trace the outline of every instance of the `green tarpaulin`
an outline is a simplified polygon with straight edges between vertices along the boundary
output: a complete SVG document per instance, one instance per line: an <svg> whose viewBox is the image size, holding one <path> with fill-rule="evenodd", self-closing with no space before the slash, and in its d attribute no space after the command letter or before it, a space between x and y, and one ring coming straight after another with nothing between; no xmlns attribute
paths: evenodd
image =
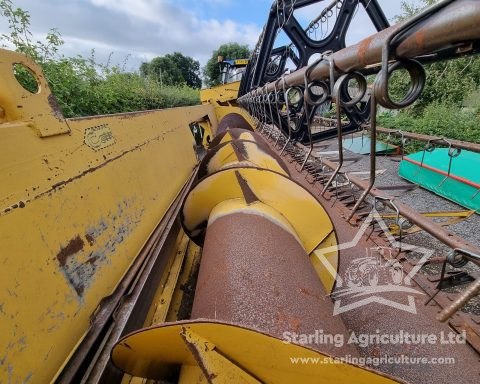
<svg viewBox="0 0 480 384"><path fill-rule="evenodd" d="M355 153L365 155L370 153L370 149L371 141L368 136L348 138L343 140L343 147L348 150ZM376 147L376 154L392 153L396 151L397 147L377 140Z"/></svg>
<svg viewBox="0 0 480 384"><path fill-rule="evenodd" d="M462 150L459 156L452 158L450 174L447 178L450 158L448 154L448 148L438 148L429 153L426 150L422 166L422 161L423 151L406 156L400 165L399 175L404 178L423 187L460 205L480 213L480 154L470 151Z"/></svg>

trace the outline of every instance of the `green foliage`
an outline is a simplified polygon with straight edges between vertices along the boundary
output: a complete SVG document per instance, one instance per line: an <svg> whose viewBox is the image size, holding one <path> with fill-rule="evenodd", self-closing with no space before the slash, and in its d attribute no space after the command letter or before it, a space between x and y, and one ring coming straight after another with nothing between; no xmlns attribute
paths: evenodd
<svg viewBox="0 0 480 384"><path fill-rule="evenodd" d="M143 76L152 78L162 85L177 85L186 84L193 88L201 88L202 82L199 75L200 69L200 63L192 58L185 56L178 52L174 52L173 54L168 54L162 57L156 57L150 62L141 63L140 71Z"/></svg>
<svg viewBox="0 0 480 384"><path fill-rule="evenodd" d="M401 111L397 114L382 114L379 119L379 124L390 128L416 132L455 139L480 142L480 131L478 114L480 110L480 57L472 56L426 65L427 80L425 88L421 96L412 106ZM393 99L401 99L409 85L409 78L406 71L393 75L389 84L389 93ZM410 17L419 12L427 6L434 4L439 0L422 0L419 4L402 1L402 15L396 17L396 21L400 21Z"/></svg>
<svg viewBox="0 0 480 384"><path fill-rule="evenodd" d="M394 17L394 22L399 22L409 18L422 11L425 7L430 6L438 2L440 0L421 0L420 4L414 3L408 1L402 0L401 5L402 14Z"/></svg>
<svg viewBox="0 0 480 384"><path fill-rule="evenodd" d="M191 105L200 104L199 91L185 85L190 79L180 82L183 84L173 86L161 84L153 78L143 76L139 73L125 71L126 57L123 67L99 64L96 60L94 50L89 58L80 57L66 57L58 53L63 43L60 33L53 28L43 41L33 41L30 29L30 17L29 13L19 8L15 8L11 0L0 0L0 15L6 17L9 27L9 34L2 35L3 47L12 48L31 57L40 65L65 117L87 116ZM26 68L19 67L14 70L18 81L27 89L35 93L37 85ZM173 54L177 59L179 54ZM196 71L200 71L198 65Z"/></svg>
<svg viewBox="0 0 480 384"><path fill-rule="evenodd" d="M21 64L15 64L13 67L13 72L15 77L20 84L27 90L32 93L37 93L39 89L38 83L36 78L30 70Z"/></svg>
<svg viewBox="0 0 480 384"><path fill-rule="evenodd" d="M408 113L401 112L396 115L389 113L384 113L378 116L378 124L385 127L435 136L480 143L480 117L476 111L461 109L451 106L434 102L426 107L422 115L415 117Z"/></svg>
<svg viewBox="0 0 480 384"><path fill-rule="evenodd" d="M94 58L87 59L79 57L53 61L44 66L44 72L63 112L67 116L81 116L116 113L199 104L199 92L185 85L177 86L162 86L154 80L144 77L136 73L125 72L117 67L111 68L97 64Z"/></svg>
<svg viewBox="0 0 480 384"><path fill-rule="evenodd" d="M15 8L11 0L0 0L0 15L6 17L8 24L9 34L2 34L2 47L14 46L17 51L25 54L31 57L37 62L41 64L53 58L57 55L59 47L64 43L59 32L55 29L51 29L46 36L44 41L33 41L33 36L29 29L30 25L30 14L20 8Z"/></svg>
<svg viewBox="0 0 480 384"><path fill-rule="evenodd" d="M206 65L203 70L204 78L206 85L210 87L220 84L220 70L218 62L218 56L222 56L224 60L245 59L251 57L251 52L247 45L241 45L237 43L228 43L220 46L217 50L213 51L212 56L208 61Z"/></svg>
<svg viewBox="0 0 480 384"><path fill-rule="evenodd" d="M420 116L429 104L439 102L460 108L464 105L465 98L475 92L480 87L480 57L473 56L473 57L460 58L444 62L434 63L426 66L427 78L425 88L421 96L414 105L408 108L407 111L416 116ZM392 76L389 86L389 93L395 99L400 99L405 94L405 90L409 83L409 76L405 73L400 73L397 75Z"/></svg>

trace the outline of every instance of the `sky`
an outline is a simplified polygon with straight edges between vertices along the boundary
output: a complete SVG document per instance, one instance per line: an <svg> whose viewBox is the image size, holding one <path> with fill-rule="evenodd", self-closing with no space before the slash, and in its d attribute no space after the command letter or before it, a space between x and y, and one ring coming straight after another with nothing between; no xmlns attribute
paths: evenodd
<svg viewBox="0 0 480 384"><path fill-rule="evenodd" d="M204 65L214 50L223 43L234 42L245 44L253 48L266 21L273 0L13 0L15 5L31 13L31 30L37 39L42 39L51 28L58 28L65 43L61 52L67 56L83 55L88 56L93 48L100 62L106 62L109 55L113 51L112 61L116 64L122 63L128 54L127 70L137 70L141 62L150 60L154 57L177 51L194 58ZM360 10L346 42L354 43L371 34L372 30L365 20L365 16ZM306 25L330 0L299 10L295 14L301 23ZM389 19L400 12L400 1L392 0L378 0ZM6 21L0 17L0 34L8 31Z"/></svg>

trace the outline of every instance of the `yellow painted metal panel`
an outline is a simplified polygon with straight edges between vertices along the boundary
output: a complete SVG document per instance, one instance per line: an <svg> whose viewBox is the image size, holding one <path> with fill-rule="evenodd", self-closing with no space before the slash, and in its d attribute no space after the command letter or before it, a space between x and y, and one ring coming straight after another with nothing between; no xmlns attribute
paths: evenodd
<svg viewBox="0 0 480 384"><path fill-rule="evenodd" d="M219 85L211 88L201 90L200 95L201 102L204 104L221 103L234 102L237 98L240 85L240 81L237 81L223 85Z"/></svg>
<svg viewBox="0 0 480 384"><path fill-rule="evenodd" d="M68 124L59 110L54 97L52 95L40 67L33 60L22 54L2 49L0 49L0 108L2 111L2 119L4 122L15 121L22 121L28 124L38 135L43 137L66 133L70 131ZM32 93L23 88L16 79L14 73L14 65L21 65L25 70L29 70L38 83L38 93Z"/></svg>
<svg viewBox="0 0 480 384"><path fill-rule="evenodd" d="M251 375L232 361L220 353L215 345L206 339L187 328L183 328L181 335L182 338L192 352L199 366L208 378L208 381L212 384L232 383L239 384L262 384Z"/></svg>
<svg viewBox="0 0 480 384"><path fill-rule="evenodd" d="M265 383L331 383L386 384L396 383L397 381L382 374L350 364L331 361L328 355L294 344L287 344L282 340L251 330L239 326L210 321L197 321L171 324L165 324L136 332L120 340L113 350L112 357L116 366L132 374L143 377L162 377L166 366L176 364L191 367L198 366L198 360L205 357L193 354L185 340L185 334L190 334L190 338L197 338L197 341L204 340L216 346L221 353L237 367L241 367L251 375ZM309 363L293 363L291 358L311 359ZM227 379L219 383L233 383ZM192 373L189 378L195 377Z"/></svg>
<svg viewBox="0 0 480 384"><path fill-rule="evenodd" d="M241 164L254 167L269 169L285 175L287 174L278 161L254 142L248 142L246 141L240 142L230 143L219 147L218 151L208 160L208 172L209 174L229 167ZM240 144L242 149L241 151L244 159L239 159L238 154ZM228 133L226 136L230 136ZM235 145L238 148L234 148Z"/></svg>
<svg viewBox="0 0 480 384"><path fill-rule="evenodd" d="M191 235L197 236L196 230L209 216L213 208L220 202L231 199L242 198L243 192L237 180L236 172L238 172L258 199L265 204L270 206L278 211L285 217L295 230L301 240L305 250L309 255L333 230L333 226L326 212L319 202L308 191L285 176L268 170L255 168L231 168L211 175L197 184L186 198L183 209L184 225Z"/></svg>
<svg viewBox="0 0 480 384"><path fill-rule="evenodd" d="M111 293L189 177L197 162L189 124L206 116L216 120L212 106L192 107L66 120L71 132L58 135L63 129L57 120L50 120L47 133L44 118L32 116L32 121L25 121L24 116L7 115L11 120L0 124L0 295L0 382L20 382L45 383L52 379L89 327L89 318L102 298ZM51 107L46 113L53 116ZM57 125L57 134L51 137ZM5 99L0 97L2 107Z"/></svg>
<svg viewBox="0 0 480 384"><path fill-rule="evenodd" d="M165 269L166 280L160 284L156 295L153 301L151 309L155 310L152 317L148 316L145 325L150 325L162 323L166 320L167 314L171 304L175 289L177 285L179 276L181 271L190 241L183 231L181 231L181 240L180 244L177 244L171 265Z"/></svg>
<svg viewBox="0 0 480 384"><path fill-rule="evenodd" d="M334 287L339 264L339 254L337 245L338 243L335 232L333 232L323 240L321 244L310 254L310 260L316 271L327 293L332 292ZM330 252L325 252L322 250L332 247ZM317 250L319 251L317 255Z"/></svg>
<svg viewBox="0 0 480 384"><path fill-rule="evenodd" d="M236 101L240 85L240 82L235 82L221 85L212 88L201 90L200 95L202 104L214 106L216 116L218 123L226 114L235 113L242 115L245 119L253 128L257 125L249 114L242 108L237 107ZM215 133L217 127L213 127Z"/></svg>

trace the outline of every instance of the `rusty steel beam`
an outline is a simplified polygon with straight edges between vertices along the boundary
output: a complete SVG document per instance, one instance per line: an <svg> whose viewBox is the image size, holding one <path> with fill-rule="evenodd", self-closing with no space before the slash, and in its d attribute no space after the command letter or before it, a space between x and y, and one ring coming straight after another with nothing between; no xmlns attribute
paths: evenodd
<svg viewBox="0 0 480 384"><path fill-rule="evenodd" d="M459 46L463 43L480 39L480 2L469 0L457 0L446 6L425 20L420 21L412 32L408 32L392 53L397 58L409 59L430 54L439 50ZM397 31L408 20L383 30L363 40L357 44L347 47L330 55L334 62L336 75L353 71L357 71L379 66L382 60L382 49L391 35ZM310 70L309 79L316 80L329 79L330 75L329 65L327 61L322 61ZM304 67L284 77L287 87L304 85L307 67ZM264 91L275 92L275 82L271 82L262 87L255 90L241 97L238 101L242 101L249 96L254 96Z"/></svg>
<svg viewBox="0 0 480 384"><path fill-rule="evenodd" d="M281 339L284 332L294 332L298 334L312 334L317 329L322 329L327 333L347 335L347 331L343 323L332 316L333 310L333 303L324 290L302 246L294 236L269 217L250 213L244 212L236 212L218 218L209 224L206 235L192 312L192 319L215 319L257 330ZM333 345L321 345L311 344L310 347L316 349L322 348L322 352L338 354L338 349ZM358 353L354 347L348 346L344 352L357 357Z"/></svg>
<svg viewBox="0 0 480 384"><path fill-rule="evenodd" d="M432 236L446 245L453 249L458 249L467 250L475 254L480 254L480 249L466 240L434 222L400 201L396 198L387 195L381 190L375 187L370 190L370 195L374 197L380 197L389 199L399 211L400 215L404 217ZM349 180L354 184L363 190L367 189L369 184L368 180L364 180L355 175L348 174ZM337 165L333 162L326 159L321 159L322 163L332 169L335 169ZM475 264L480 265L480 259L466 255L464 257Z"/></svg>
<svg viewBox="0 0 480 384"><path fill-rule="evenodd" d="M458 311L473 298L480 293L480 279L477 279L465 292L448 307L443 309L437 316L437 321L445 322L451 317Z"/></svg>
<svg viewBox="0 0 480 384"><path fill-rule="evenodd" d="M402 135L403 137L415 140L427 142L441 140L442 138L437 136L433 136L422 134L405 131L401 131L377 126L376 128L377 132L389 134L395 134ZM480 153L480 144L476 143L450 139L446 138L452 145L453 147ZM371 128L367 124L364 128L368 130Z"/></svg>

